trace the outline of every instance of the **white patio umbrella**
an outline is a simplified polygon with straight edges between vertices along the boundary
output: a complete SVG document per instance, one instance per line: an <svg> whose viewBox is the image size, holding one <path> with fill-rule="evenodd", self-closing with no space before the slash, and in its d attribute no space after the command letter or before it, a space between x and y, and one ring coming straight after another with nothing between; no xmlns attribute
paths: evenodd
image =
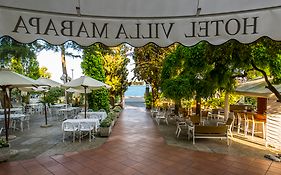
<svg viewBox="0 0 281 175"><path fill-rule="evenodd" d="M81 94L85 93L84 88L69 88L65 91L72 93L77 93ZM87 94L92 92L92 90L88 89L86 89L86 92Z"/></svg>
<svg viewBox="0 0 281 175"><path fill-rule="evenodd" d="M37 81L42 84L44 84L50 87L60 87L62 84L53 80L46 78L40 78L35 81Z"/></svg>
<svg viewBox="0 0 281 175"><path fill-rule="evenodd" d="M80 78L76 79L73 80L69 82L62 85L62 86L67 88L80 89L81 91L81 88L84 89L85 101L85 119L86 117L86 109L87 111L86 102L86 98L87 90L94 90L102 88L110 88L110 86L104 83L87 76L81 76Z"/></svg>
<svg viewBox="0 0 281 175"><path fill-rule="evenodd" d="M44 96L44 100L46 96L46 93L50 87L60 87L62 84L50 79L46 78L40 78L35 81L39 82L40 84L44 84L47 86L42 86L38 87L38 90L43 92ZM45 102L44 103L44 107L45 121L45 125L44 127L50 126L52 125L48 125L47 114L47 107Z"/></svg>
<svg viewBox="0 0 281 175"><path fill-rule="evenodd" d="M2 68L0 70L0 86L2 90L2 93L4 98L3 103L5 123L6 137L6 141L8 141L8 134L10 115L10 107L11 95L11 91L13 88L24 87L38 86L40 84L34 80L30 78L14 72L10 70ZM9 90L9 97L7 94L7 90ZM8 106L8 113L7 110L7 104ZM6 99L7 101L8 99L8 105L7 103Z"/></svg>
<svg viewBox="0 0 281 175"><path fill-rule="evenodd" d="M194 45L203 40L215 45L221 44L231 39L235 39L243 43L250 43L263 36L267 36L275 40L281 40L281 1L279 0L140 0L51 0L0 0L0 36L9 36L20 42L29 43L38 39L42 39L52 44L59 45L71 40L81 45L86 46L99 42L109 46L115 46L121 43L127 43L133 46L142 46L148 43L155 43L160 46L168 46L177 42L189 46Z"/></svg>

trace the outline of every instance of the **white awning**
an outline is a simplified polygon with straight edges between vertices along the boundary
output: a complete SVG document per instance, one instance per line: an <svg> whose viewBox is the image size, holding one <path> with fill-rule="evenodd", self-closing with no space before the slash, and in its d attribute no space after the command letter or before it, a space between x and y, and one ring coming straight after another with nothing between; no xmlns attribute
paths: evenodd
<svg viewBox="0 0 281 175"><path fill-rule="evenodd" d="M153 42L160 46L167 46L177 42L189 46L193 45L204 40L216 45L221 44L231 39L237 40L243 43L250 43L263 36L267 36L275 40L281 40L281 0L180 0L91 0L0 0L0 36L10 36L19 42L28 43L38 39L42 39L53 44L61 44L70 40L85 46L100 42L109 46L113 46L123 43L128 43L134 46L142 46L148 43Z"/></svg>
<svg viewBox="0 0 281 175"><path fill-rule="evenodd" d="M235 93L239 95L254 97L269 98L276 98L276 97L267 87L266 89L267 85L264 79L264 78L260 78L260 79L253 80L243 83L239 84L235 90ZM278 92L281 92L281 84L279 85L274 85Z"/></svg>

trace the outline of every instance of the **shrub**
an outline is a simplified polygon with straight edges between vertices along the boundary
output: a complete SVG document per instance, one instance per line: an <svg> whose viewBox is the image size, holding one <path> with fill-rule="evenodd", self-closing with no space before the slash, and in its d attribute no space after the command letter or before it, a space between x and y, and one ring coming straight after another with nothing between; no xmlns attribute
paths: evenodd
<svg viewBox="0 0 281 175"><path fill-rule="evenodd" d="M10 146L8 142L7 143L4 139L0 139L0 148L9 147Z"/></svg>
<svg viewBox="0 0 281 175"><path fill-rule="evenodd" d="M112 119L109 117L105 118L100 124L100 127L110 127L111 123L112 123Z"/></svg>

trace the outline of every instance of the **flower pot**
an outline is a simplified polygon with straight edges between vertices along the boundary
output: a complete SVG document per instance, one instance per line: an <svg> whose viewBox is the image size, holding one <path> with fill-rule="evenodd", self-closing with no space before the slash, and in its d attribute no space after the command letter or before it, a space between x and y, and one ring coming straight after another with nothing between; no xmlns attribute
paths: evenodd
<svg viewBox="0 0 281 175"><path fill-rule="evenodd" d="M7 161L10 157L10 147L2 147L4 148L0 148L0 162L5 161Z"/></svg>
<svg viewBox="0 0 281 175"><path fill-rule="evenodd" d="M111 126L107 127L102 127L98 128L100 129L100 136L103 136L108 137L110 135L111 131Z"/></svg>

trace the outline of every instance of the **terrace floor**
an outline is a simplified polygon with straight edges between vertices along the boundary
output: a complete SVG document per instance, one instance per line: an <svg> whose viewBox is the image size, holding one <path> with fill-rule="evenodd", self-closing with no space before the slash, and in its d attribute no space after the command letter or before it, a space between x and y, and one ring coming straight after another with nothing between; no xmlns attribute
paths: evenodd
<svg viewBox="0 0 281 175"><path fill-rule="evenodd" d="M274 175L281 174L281 163L273 162L262 158L250 156L244 156L207 152L189 149L182 147L168 145L161 133L148 113L142 107L128 107L122 113L111 135L105 143L97 148L87 150L68 152L61 154L50 156L41 156L32 159L12 161L8 162L0 163L0 175L19 175L38 174L43 175L56 174L60 175L69 174L67 175L78 174L85 175L89 174L105 175L122 174L126 175L157 174L182 174L189 175L193 174L200 175L208 174L221 175L225 174L230 175L238 174L264 175Z"/></svg>

